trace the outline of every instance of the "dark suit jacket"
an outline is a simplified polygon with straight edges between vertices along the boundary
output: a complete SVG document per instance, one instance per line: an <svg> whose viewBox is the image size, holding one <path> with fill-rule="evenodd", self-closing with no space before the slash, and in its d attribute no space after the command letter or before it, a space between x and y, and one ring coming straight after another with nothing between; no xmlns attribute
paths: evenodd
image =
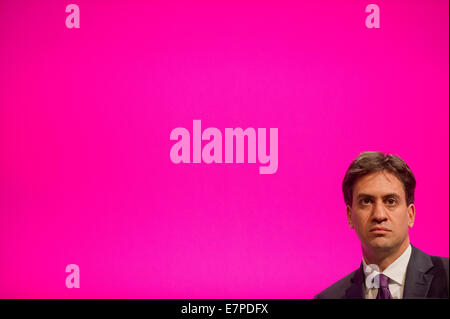
<svg viewBox="0 0 450 319"><path fill-rule="evenodd" d="M425 253L411 245L412 250L410 259L407 267L405 285L403 295L403 299L440 298L449 298L449 258L432 256ZM362 262L360 268L345 277L315 296L316 299L365 299L365 280Z"/></svg>

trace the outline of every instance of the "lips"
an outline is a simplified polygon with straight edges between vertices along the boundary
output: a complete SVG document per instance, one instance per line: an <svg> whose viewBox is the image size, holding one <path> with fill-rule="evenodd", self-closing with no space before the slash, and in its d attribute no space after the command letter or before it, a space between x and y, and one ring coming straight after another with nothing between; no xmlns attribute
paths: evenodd
<svg viewBox="0 0 450 319"><path fill-rule="evenodd" d="M376 227L374 227L370 229L370 232L374 232L381 233L388 232L392 231L387 228L378 226Z"/></svg>

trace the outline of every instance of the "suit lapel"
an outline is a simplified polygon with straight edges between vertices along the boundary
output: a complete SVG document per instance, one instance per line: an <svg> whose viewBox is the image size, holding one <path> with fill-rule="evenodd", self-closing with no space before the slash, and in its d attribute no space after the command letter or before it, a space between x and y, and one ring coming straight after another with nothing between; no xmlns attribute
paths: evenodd
<svg viewBox="0 0 450 319"><path fill-rule="evenodd" d="M425 298L427 295L431 285L434 276L430 274L425 273L434 266L430 257L430 256L424 253L413 246L412 246L412 251L410 260L408 264L406 275L405 284L403 295L403 299L410 299Z"/></svg>
<svg viewBox="0 0 450 319"><path fill-rule="evenodd" d="M365 298L364 285L364 275L362 267L362 262L360 268L355 271L354 275L351 279L351 283L350 287L346 290L345 297L347 299L363 299Z"/></svg>

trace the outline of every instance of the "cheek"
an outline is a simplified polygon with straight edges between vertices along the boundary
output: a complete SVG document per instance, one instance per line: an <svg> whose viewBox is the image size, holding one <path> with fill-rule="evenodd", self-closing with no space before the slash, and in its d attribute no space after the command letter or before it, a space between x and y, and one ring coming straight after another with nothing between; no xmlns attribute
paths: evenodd
<svg viewBox="0 0 450 319"><path fill-rule="evenodd" d="M398 213L397 217L398 216L394 221L396 227L402 229L409 229L408 224L409 226L409 217L408 212L407 210L403 210L399 212Z"/></svg>
<svg viewBox="0 0 450 319"><path fill-rule="evenodd" d="M365 224L367 224L367 219L366 215L368 215L363 213L365 212L357 212L357 213L352 215L352 221L356 227L357 225L358 227L359 228L364 227Z"/></svg>

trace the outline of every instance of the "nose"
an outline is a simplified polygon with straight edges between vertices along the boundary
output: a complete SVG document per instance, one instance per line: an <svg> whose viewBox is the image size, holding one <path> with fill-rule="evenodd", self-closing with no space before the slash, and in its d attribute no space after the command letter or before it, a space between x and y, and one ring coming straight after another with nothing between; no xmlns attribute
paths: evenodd
<svg viewBox="0 0 450 319"><path fill-rule="evenodd" d="M383 222L387 220L387 218L384 205L381 203L376 203L374 206L373 210L372 215L373 220L379 223Z"/></svg>

